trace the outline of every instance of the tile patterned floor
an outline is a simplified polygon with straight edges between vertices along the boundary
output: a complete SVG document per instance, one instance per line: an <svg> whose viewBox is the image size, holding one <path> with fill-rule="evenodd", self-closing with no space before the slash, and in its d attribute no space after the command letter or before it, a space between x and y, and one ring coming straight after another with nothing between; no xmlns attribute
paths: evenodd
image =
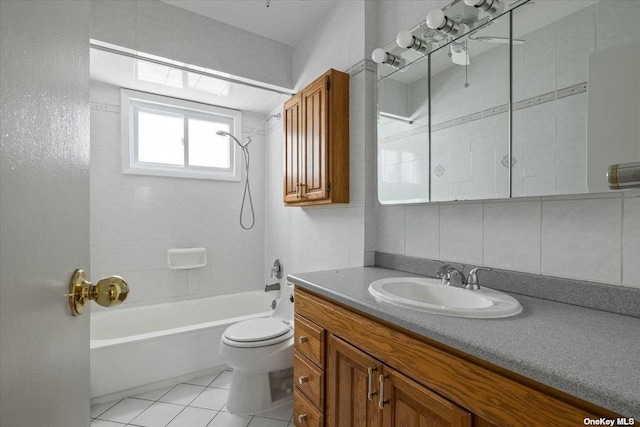
<svg viewBox="0 0 640 427"><path fill-rule="evenodd" d="M148 427L293 427L292 416L293 410L291 404L253 416L239 416L227 412L225 407L232 371L224 371L213 375L199 378L173 386L125 398L109 403L93 405L91 409L91 427L120 427L125 426Z"/></svg>

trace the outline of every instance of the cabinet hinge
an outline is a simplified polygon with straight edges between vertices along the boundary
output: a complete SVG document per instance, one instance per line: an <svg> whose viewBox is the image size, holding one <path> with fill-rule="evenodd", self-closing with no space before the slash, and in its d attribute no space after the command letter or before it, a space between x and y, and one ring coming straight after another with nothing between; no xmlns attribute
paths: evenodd
<svg viewBox="0 0 640 427"><path fill-rule="evenodd" d="M327 183L327 192L330 192L331 190L331 184L329 183Z"/></svg>
<svg viewBox="0 0 640 427"><path fill-rule="evenodd" d="M326 89L327 91L330 90L330 79L327 79L326 82Z"/></svg>

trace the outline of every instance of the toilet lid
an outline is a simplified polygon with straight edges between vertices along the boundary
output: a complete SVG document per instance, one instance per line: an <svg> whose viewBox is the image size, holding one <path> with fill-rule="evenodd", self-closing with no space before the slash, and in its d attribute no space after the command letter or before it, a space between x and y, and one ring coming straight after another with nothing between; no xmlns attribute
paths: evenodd
<svg viewBox="0 0 640 427"><path fill-rule="evenodd" d="M227 328L224 334L226 339L238 342L252 342L263 341L279 337L285 334L291 330L290 326L278 319L270 318L260 318L239 322Z"/></svg>

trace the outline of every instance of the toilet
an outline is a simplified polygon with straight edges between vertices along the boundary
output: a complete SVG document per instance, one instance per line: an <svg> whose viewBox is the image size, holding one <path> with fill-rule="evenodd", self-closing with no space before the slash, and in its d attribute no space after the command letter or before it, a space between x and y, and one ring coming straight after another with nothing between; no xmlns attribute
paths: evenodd
<svg viewBox="0 0 640 427"><path fill-rule="evenodd" d="M247 320L237 323L227 328L221 337L220 354L223 361L233 369L228 399L226 407L229 412L236 414L253 414L269 410L288 403L292 401L293 377L293 285L287 285L282 292L276 307L270 317Z"/></svg>

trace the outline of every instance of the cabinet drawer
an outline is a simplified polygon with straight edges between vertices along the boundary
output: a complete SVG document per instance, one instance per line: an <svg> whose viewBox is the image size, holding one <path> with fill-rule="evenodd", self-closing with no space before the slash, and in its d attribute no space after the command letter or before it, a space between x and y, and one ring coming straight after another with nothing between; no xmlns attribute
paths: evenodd
<svg viewBox="0 0 640 427"><path fill-rule="evenodd" d="M295 345L296 350L305 355L310 360L322 368L324 368L324 358L325 338L324 329L296 314L295 319L294 333Z"/></svg>
<svg viewBox="0 0 640 427"><path fill-rule="evenodd" d="M324 422L322 413L318 411L310 401L306 399L299 389L294 388L294 399L293 422L295 426L304 427L324 427Z"/></svg>
<svg viewBox="0 0 640 427"><path fill-rule="evenodd" d="M316 406L321 409L323 408L324 386L324 372L307 360L304 356L297 352L294 354L294 381L297 388Z"/></svg>

